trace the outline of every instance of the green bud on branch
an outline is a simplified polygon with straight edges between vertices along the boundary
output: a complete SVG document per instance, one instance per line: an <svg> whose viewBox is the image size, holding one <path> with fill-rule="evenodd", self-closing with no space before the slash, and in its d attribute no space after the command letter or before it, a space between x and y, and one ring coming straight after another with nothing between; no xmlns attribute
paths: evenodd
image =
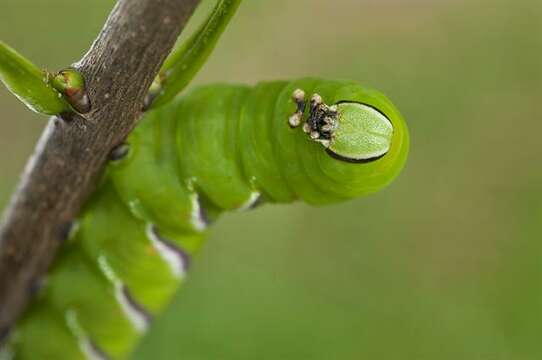
<svg viewBox="0 0 542 360"><path fill-rule="evenodd" d="M51 83L54 88L64 95L72 107L79 113L87 113L90 109L90 101L86 92L84 78L80 73L73 69L63 69L55 75L51 77Z"/></svg>

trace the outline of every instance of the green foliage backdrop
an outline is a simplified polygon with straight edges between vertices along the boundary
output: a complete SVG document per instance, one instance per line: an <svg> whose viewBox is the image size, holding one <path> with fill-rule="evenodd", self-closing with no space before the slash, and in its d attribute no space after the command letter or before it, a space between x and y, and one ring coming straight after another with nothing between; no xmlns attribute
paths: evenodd
<svg viewBox="0 0 542 360"><path fill-rule="evenodd" d="M542 121L542 4L535 0L386 0L292 1L246 0L196 84L220 81L253 83L259 80L315 75L327 78L349 78L366 82L384 91L402 111L409 124L412 138L411 155L403 175L385 191L364 199L333 207L313 208L303 205L265 207L253 213L228 215L220 221L194 267L188 285L142 347L139 358L166 359L355 359L459 359L524 360L541 358L542 308L542 169L540 165ZM0 0L0 37L37 63L55 70L79 58L87 49L103 23L114 1ZM0 87L0 205L4 206L46 119L28 112L17 100Z"/></svg>

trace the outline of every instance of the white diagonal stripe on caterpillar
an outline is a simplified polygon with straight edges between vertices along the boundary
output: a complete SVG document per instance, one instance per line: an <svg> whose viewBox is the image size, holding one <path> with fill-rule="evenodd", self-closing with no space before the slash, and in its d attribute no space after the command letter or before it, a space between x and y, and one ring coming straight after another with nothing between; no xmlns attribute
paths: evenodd
<svg viewBox="0 0 542 360"><path fill-rule="evenodd" d="M167 264L170 268L172 272L175 277L181 279L185 277L188 266L187 255L182 253L182 250L173 247L175 246L167 243L159 236L153 224L149 223L146 227L146 233L147 237L150 241L153 246L158 252L162 258Z"/></svg>
<svg viewBox="0 0 542 360"><path fill-rule="evenodd" d="M236 210L241 212L244 211L250 210L253 206L253 205L257 203L261 196L260 192L256 191L252 191L246 201L237 209Z"/></svg>
<svg viewBox="0 0 542 360"><path fill-rule="evenodd" d="M104 255L98 257L98 264L101 270L109 281L113 284L115 297L127 318L138 332L142 333L146 331L149 325L149 315L138 305L134 301L129 295L127 289L116 273L114 271L107 261Z"/></svg>
<svg viewBox="0 0 542 360"><path fill-rule="evenodd" d="M107 356L99 349L96 346L89 337L86 332L81 326L78 321L76 312L73 308L66 311L65 316L66 323L68 327L76 339L79 347L81 351L88 360L108 360Z"/></svg>
<svg viewBox="0 0 542 360"><path fill-rule="evenodd" d="M207 223L203 215L202 210L199 199L199 196L194 186L195 181L196 183L196 178L188 179L187 184L188 190L191 192L190 197L191 207L190 222L194 229L198 231L202 231L206 229Z"/></svg>

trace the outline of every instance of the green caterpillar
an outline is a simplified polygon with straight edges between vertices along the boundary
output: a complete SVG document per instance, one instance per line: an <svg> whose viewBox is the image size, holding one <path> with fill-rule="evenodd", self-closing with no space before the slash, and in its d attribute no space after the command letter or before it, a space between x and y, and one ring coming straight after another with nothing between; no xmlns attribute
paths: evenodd
<svg viewBox="0 0 542 360"><path fill-rule="evenodd" d="M15 359L126 359L155 316L162 311L185 278L192 257L201 245L208 227L224 211L251 209L263 203L284 203L300 200L317 205L339 202L377 191L394 179L406 161L409 144L407 128L400 114L385 95L352 82L307 78L288 82L282 81L260 83L254 87L227 85L217 85L201 87L163 107L147 112L127 141L112 152L110 162L101 185L88 203L32 305L20 321L11 338L10 349ZM305 94L311 94L310 103L305 100Z"/></svg>

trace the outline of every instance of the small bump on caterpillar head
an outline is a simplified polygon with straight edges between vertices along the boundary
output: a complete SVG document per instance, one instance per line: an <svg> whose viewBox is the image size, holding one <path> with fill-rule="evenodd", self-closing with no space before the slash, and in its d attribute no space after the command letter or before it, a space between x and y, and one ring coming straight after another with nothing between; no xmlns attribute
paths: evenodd
<svg viewBox="0 0 542 360"><path fill-rule="evenodd" d="M334 132L337 128L338 107L335 105L329 106L323 102L323 97L316 93L311 96L309 115L307 120L303 125L302 130L314 141L319 142L327 148L330 144ZM297 106L295 113L288 118L288 123L291 128L296 128L301 124L306 105L305 98L305 92L301 89L296 89L292 94L292 98Z"/></svg>
<svg viewBox="0 0 542 360"><path fill-rule="evenodd" d="M301 123L301 116L300 114L296 112L290 116L288 121L289 125L291 128L295 128L299 126Z"/></svg>
<svg viewBox="0 0 542 360"><path fill-rule="evenodd" d="M306 103L305 102L305 92L301 89L296 89L292 94L292 99L296 105L296 109L295 113L290 116L288 120L289 125L292 129L298 127L301 123L302 117L305 110Z"/></svg>
<svg viewBox="0 0 542 360"><path fill-rule="evenodd" d="M319 94L316 93L312 95L311 100L311 108L315 108L319 105L323 103L323 99L322 98Z"/></svg>
<svg viewBox="0 0 542 360"><path fill-rule="evenodd" d="M309 116L304 126L304 131L309 134L310 138L315 141L323 143L326 146L332 140L334 133L338 126L337 120L338 116L338 110L336 105L329 106L323 102L322 97L318 94L315 93L311 98L311 103Z"/></svg>

